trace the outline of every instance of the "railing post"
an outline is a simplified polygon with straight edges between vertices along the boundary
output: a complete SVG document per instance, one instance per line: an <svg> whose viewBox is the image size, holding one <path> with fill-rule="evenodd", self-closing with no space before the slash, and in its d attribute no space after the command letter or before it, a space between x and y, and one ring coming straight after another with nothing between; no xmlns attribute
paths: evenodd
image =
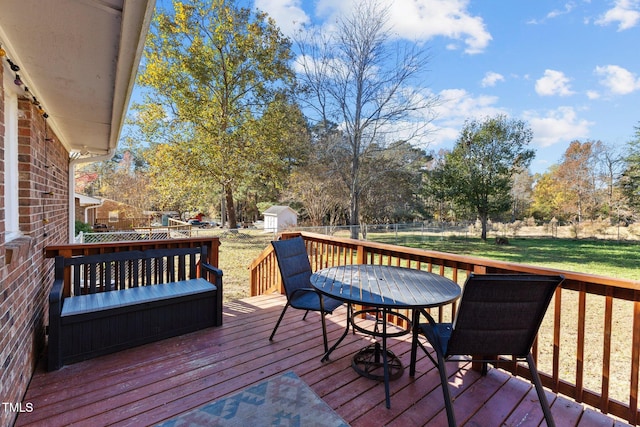
<svg viewBox="0 0 640 427"><path fill-rule="evenodd" d="M365 249L363 245L358 245L357 248L356 263L359 264L365 264L366 262L366 258Z"/></svg>
<svg viewBox="0 0 640 427"><path fill-rule="evenodd" d="M640 291L635 291L635 300L633 307L633 328L632 345L630 391L629 416L628 421L635 426L638 422L638 392L639 382L640 360L640 301L638 303Z"/></svg>

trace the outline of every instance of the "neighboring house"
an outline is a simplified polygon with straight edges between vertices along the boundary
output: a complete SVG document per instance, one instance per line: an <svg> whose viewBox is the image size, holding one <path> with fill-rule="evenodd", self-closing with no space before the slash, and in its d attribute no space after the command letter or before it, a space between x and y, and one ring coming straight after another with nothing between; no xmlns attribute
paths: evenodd
<svg viewBox="0 0 640 427"><path fill-rule="evenodd" d="M147 211L130 205L113 200L105 198L100 206L96 210L96 217L94 223L105 224L109 229L120 230L128 230L134 227L150 227L151 217Z"/></svg>
<svg viewBox="0 0 640 427"><path fill-rule="evenodd" d="M96 221L96 211L103 203L102 199L75 193L75 220L83 222L89 224L94 224Z"/></svg>
<svg viewBox="0 0 640 427"><path fill-rule="evenodd" d="M264 220L264 230L267 232L279 232L297 225L298 213L288 206L272 206L263 212Z"/></svg>
<svg viewBox="0 0 640 427"><path fill-rule="evenodd" d="M76 204L73 179L76 164L109 159L116 149L154 7L155 0L126 1L122 0L95 1L59 0L3 0L0 15L0 363L0 398L3 404L0 414L0 425L12 425L25 391L44 348L48 313L47 297L53 283L53 260L44 258L44 248L49 245L68 243L73 239Z"/></svg>
<svg viewBox="0 0 640 427"><path fill-rule="evenodd" d="M103 224L105 229L114 230L127 230L133 227L149 227L150 223L153 218L153 213L130 205L106 198L97 198L75 193L75 220L84 222L90 225Z"/></svg>

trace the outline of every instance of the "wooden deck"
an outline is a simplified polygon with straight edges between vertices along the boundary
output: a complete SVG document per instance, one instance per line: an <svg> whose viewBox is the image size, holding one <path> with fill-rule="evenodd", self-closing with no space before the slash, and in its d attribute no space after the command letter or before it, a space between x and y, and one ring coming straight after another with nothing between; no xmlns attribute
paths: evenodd
<svg viewBox="0 0 640 427"><path fill-rule="evenodd" d="M292 370L352 426L446 426L446 415L437 371L425 355L418 361L416 379L409 378L407 370L401 378L391 382L391 410L385 407L384 384L360 376L351 369L351 355L371 341L370 337L349 334L327 363L321 363L322 341L318 315L314 313L301 322L301 311L290 309L273 342L269 342L268 337L285 301L283 296L271 295L250 298L225 304L224 325L67 366L58 371L46 373L42 362L34 376L23 402L33 404L33 412L19 414L16 426L41 425L46 426L79 425L102 426L107 425L130 426L152 425L278 374ZM493 368L486 377L482 377L465 363L460 363L456 372L451 365L451 389L455 399L454 406L459 424L469 426L539 426L542 422L542 413L533 388L528 381L516 378ZM565 398L547 393L558 426L621 426L628 425ZM327 318L330 343L338 338L343 330L347 310L341 309ZM390 347L407 367L409 362L410 338L390 339Z"/></svg>

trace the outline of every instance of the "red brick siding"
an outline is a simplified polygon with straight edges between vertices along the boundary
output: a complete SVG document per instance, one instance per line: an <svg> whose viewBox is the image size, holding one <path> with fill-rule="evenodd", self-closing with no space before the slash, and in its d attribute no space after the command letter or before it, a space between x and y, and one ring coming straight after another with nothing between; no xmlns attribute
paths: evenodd
<svg viewBox="0 0 640 427"><path fill-rule="evenodd" d="M48 295L53 279L53 260L45 260L42 253L46 245L68 243L69 200L68 185L69 168L68 153L50 129L46 129L45 120L29 100L19 99L18 139L19 201L19 225L24 237L9 242L5 242L5 215L4 184L0 186L0 280L0 401L15 404L20 403L39 357L43 354L45 339L44 329L48 313ZM0 99L0 172L4 183L4 95ZM0 407L0 425L11 425L17 414ZM2 67L0 67L0 86L2 83Z"/></svg>

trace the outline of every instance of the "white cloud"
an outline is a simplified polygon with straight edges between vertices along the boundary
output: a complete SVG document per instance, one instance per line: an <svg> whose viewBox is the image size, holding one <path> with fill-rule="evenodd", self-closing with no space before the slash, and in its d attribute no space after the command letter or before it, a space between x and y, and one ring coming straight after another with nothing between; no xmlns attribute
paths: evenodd
<svg viewBox="0 0 640 427"><path fill-rule="evenodd" d="M573 2L569 2L564 5L564 10L556 9L548 13L546 17L550 19L569 13L574 9L575 5Z"/></svg>
<svg viewBox="0 0 640 427"><path fill-rule="evenodd" d="M538 94L542 96L553 96L551 95L567 96L575 93L570 90L570 84L569 86L570 79L565 76L563 72L554 70L547 69L544 73L544 76L537 80L535 85L535 89Z"/></svg>
<svg viewBox="0 0 640 427"><path fill-rule="evenodd" d="M501 81L505 81L505 80L504 76L500 74L495 72L490 71L485 74L485 75L481 82L481 86L484 87L491 87L495 86L497 82Z"/></svg>
<svg viewBox="0 0 640 427"><path fill-rule="evenodd" d="M640 89L640 79L636 75L622 67L615 65L609 65L605 66L597 66L594 72L598 75L603 77L600 82L604 86L609 89L611 93L619 95L626 95Z"/></svg>
<svg viewBox="0 0 640 427"><path fill-rule="evenodd" d="M493 38L486 28L482 17L472 15L468 10L469 0L425 0L401 1L385 0L385 4L389 4L389 13L393 29L400 37L412 40L425 41L440 36L463 42L465 46L465 52L471 54L483 52Z"/></svg>
<svg viewBox="0 0 640 427"><path fill-rule="evenodd" d="M492 117L499 114L508 114L505 110L496 106L499 99L495 96L486 96L486 95L475 97L463 89L449 89L441 91L438 95L440 100L439 104L435 109L434 113L437 118L432 123L433 132L431 134L432 139L435 146L441 146L453 143L457 139L466 119L477 119L481 120L487 117Z"/></svg>
<svg viewBox="0 0 640 427"><path fill-rule="evenodd" d="M547 20L556 18L562 15L569 14L576 6L574 2L569 2L564 4L564 9L555 9L548 13L547 14L544 19L531 19L526 23L534 25L543 24Z"/></svg>
<svg viewBox="0 0 640 427"><path fill-rule="evenodd" d="M586 92L588 98L591 100L599 99L600 97L600 93L596 91L590 90Z"/></svg>
<svg viewBox="0 0 640 427"><path fill-rule="evenodd" d="M292 36L301 26L310 22L308 15L304 11L301 6L303 0L255 0L255 7L268 13L275 21L285 35Z"/></svg>
<svg viewBox="0 0 640 427"><path fill-rule="evenodd" d="M389 24L393 32L400 38L418 42L424 42L439 36L451 39L456 43L449 43L447 49L459 49L462 42L466 53L473 54L479 53L485 50L492 38L484 23L482 17L472 15L468 10L470 0L414 0L410 1L384 0L378 0L379 8L388 8L389 14ZM348 15L358 3L356 0L319 0L314 4L315 10L307 13L315 13L315 17L323 21L325 25L333 25L338 17ZM295 13L298 21L302 21L302 15L296 15L301 12L302 0L256 0L256 5L273 16L280 27L285 20L292 21L287 13Z"/></svg>
<svg viewBox="0 0 640 427"><path fill-rule="evenodd" d="M640 2L637 0L616 0L613 8L608 10L594 22L597 24L604 26L613 23L618 22L618 31L623 31L633 27L640 22Z"/></svg>
<svg viewBox="0 0 640 427"><path fill-rule="evenodd" d="M449 43L446 49L459 49L459 43L463 43L465 52L471 54L481 53L485 50L492 38L481 17L472 15L468 10L470 0L419 0L407 1L379 0L380 8L388 7L390 24L397 37L413 41L422 42L438 37L453 39L457 43ZM314 5L314 11L302 9L303 0L255 0L255 6L266 12L274 19L285 35L292 36L301 25L310 23L313 19L307 13L314 13L316 18L324 22L325 27L335 25L337 17L348 15L358 3L356 0L318 0Z"/></svg>
<svg viewBox="0 0 640 427"><path fill-rule="evenodd" d="M532 143L540 147L548 147L559 142L565 142L577 139L588 137L590 128L594 123L583 119L579 119L573 107L565 107L567 106L548 111L542 117L538 112L530 111L523 112L523 118L528 121L533 131L534 137Z"/></svg>

